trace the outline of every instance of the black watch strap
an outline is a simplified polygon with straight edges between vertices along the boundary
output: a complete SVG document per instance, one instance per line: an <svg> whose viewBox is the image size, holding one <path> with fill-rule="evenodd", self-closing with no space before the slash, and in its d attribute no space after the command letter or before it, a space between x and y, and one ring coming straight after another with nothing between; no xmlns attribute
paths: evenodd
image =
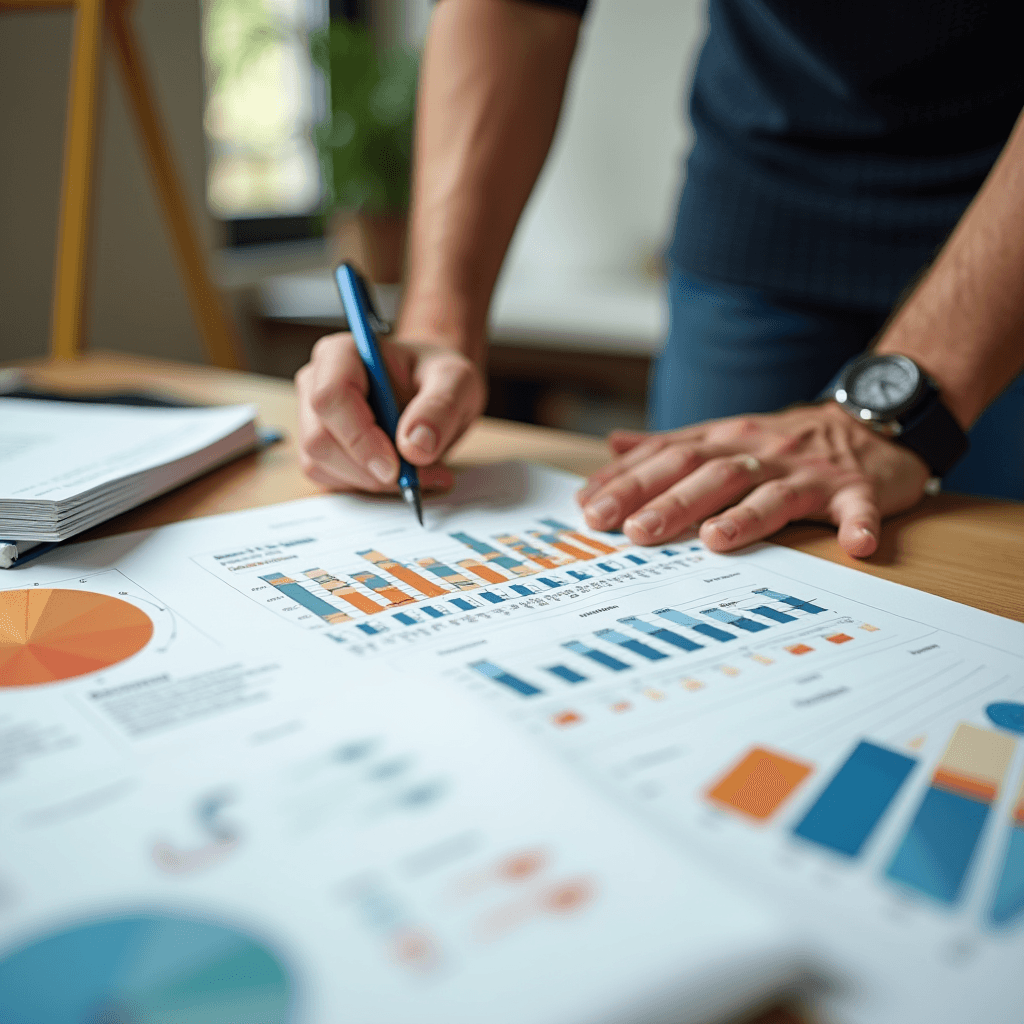
<svg viewBox="0 0 1024 1024"><path fill-rule="evenodd" d="M935 476L942 477L965 455L969 448L968 437L942 401L938 391L933 391L923 406L902 423L902 431L893 439L917 453L931 469Z"/></svg>

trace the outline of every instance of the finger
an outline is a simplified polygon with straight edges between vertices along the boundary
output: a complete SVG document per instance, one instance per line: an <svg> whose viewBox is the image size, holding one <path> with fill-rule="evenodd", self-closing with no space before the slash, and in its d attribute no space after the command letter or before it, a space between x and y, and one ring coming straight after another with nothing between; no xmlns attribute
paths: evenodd
<svg viewBox="0 0 1024 1024"><path fill-rule="evenodd" d="M617 455L625 454L651 435L645 432L622 430L614 430L608 435L607 442L610 449Z"/></svg>
<svg viewBox="0 0 1024 1024"><path fill-rule="evenodd" d="M881 524L881 516L874 494L869 484L850 485L837 492L833 497L829 507L832 519L838 526L838 540L841 547L850 555L861 558L869 556L877 550Z"/></svg>
<svg viewBox="0 0 1024 1024"><path fill-rule="evenodd" d="M334 491L347 491L360 490L374 492L397 491L397 484L384 485L366 469L355 464L346 454L320 418L305 404L299 404L298 458L301 468L308 477L321 486Z"/></svg>
<svg viewBox="0 0 1024 1024"><path fill-rule="evenodd" d="M825 499L822 484L791 477L771 480L757 487L738 504L703 524L699 536L711 550L720 552L735 549L775 533L789 522L821 510Z"/></svg>
<svg viewBox="0 0 1024 1024"><path fill-rule="evenodd" d="M583 508L592 496L625 470L640 463L656 454L671 442L666 435L652 434L647 436L633 448L604 466L589 477L586 483L576 494L577 503Z"/></svg>
<svg viewBox="0 0 1024 1024"><path fill-rule="evenodd" d="M773 473L750 455L730 455L713 458L648 503L624 522L623 529L629 539L638 544L654 544L676 536L692 525L741 497Z"/></svg>
<svg viewBox="0 0 1024 1024"><path fill-rule="evenodd" d="M398 448L406 459L416 465L427 465L439 458L460 436L483 408L483 386L478 372L472 364L460 358L442 356L424 359L414 374L418 389L401 416L397 433Z"/></svg>
<svg viewBox="0 0 1024 1024"><path fill-rule="evenodd" d="M372 491L395 483L398 473L398 456L387 434L377 425L366 398L368 383L364 366L351 339L345 335L334 335L320 340L315 347L313 359L295 378L301 405L309 408L337 443L344 457L351 461L359 473L373 482Z"/></svg>
<svg viewBox="0 0 1024 1024"><path fill-rule="evenodd" d="M640 463L626 468L589 497L583 508L585 519L591 528L605 530L617 528L626 517L696 470L710 457L709 453L696 446L673 444L662 449Z"/></svg>

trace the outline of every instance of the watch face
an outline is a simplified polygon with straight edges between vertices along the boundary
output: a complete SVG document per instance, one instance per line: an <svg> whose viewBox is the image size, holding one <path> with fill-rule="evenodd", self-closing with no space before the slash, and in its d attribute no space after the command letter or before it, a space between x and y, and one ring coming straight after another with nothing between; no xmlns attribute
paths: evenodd
<svg viewBox="0 0 1024 1024"><path fill-rule="evenodd" d="M892 413L908 403L917 393L921 380L921 375L916 365L910 360L900 356L880 356L868 358L854 367L846 383L846 393L853 404L880 414Z"/></svg>

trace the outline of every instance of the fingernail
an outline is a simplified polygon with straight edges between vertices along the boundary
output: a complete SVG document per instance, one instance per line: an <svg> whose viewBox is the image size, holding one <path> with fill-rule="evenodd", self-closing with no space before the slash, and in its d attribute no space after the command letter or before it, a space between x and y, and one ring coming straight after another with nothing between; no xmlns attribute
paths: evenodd
<svg viewBox="0 0 1024 1024"><path fill-rule="evenodd" d="M435 432L428 426L424 424L419 424L409 433L409 442L416 447L428 455L433 454L437 444Z"/></svg>
<svg viewBox="0 0 1024 1024"><path fill-rule="evenodd" d="M724 519L715 521L710 524L725 537L730 540L735 538L738 532L736 524L729 520Z"/></svg>
<svg viewBox="0 0 1024 1024"><path fill-rule="evenodd" d="M655 539L661 535L664 529L664 520L661 514L653 510L647 510L630 519L626 525L637 529L651 539Z"/></svg>
<svg viewBox="0 0 1024 1024"><path fill-rule="evenodd" d="M859 533L873 540L875 539L874 533L870 530L864 527L859 527Z"/></svg>
<svg viewBox="0 0 1024 1024"><path fill-rule="evenodd" d="M389 484L394 482L396 474L396 468L385 460L380 458L371 458L367 464L367 470L383 484Z"/></svg>
<svg viewBox="0 0 1024 1024"><path fill-rule="evenodd" d="M616 499L607 495L586 506L586 511L589 517L597 523L608 523L614 520L618 516L619 510L619 505Z"/></svg>

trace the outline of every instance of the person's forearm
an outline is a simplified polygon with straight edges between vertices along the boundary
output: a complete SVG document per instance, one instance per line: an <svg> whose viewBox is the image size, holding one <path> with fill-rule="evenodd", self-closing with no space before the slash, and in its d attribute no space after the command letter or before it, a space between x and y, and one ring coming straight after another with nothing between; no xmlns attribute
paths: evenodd
<svg viewBox="0 0 1024 1024"><path fill-rule="evenodd" d="M880 353L908 354L936 379L947 405L963 427L968 427L1024 367L1024 117L1022 113L1001 156L929 272L893 320L875 348Z"/></svg>
<svg viewBox="0 0 1024 1024"><path fill-rule="evenodd" d="M555 129L580 22L576 15L516 0L442 0L435 9L424 52L419 91L406 290L398 325L398 336L455 346L479 361L484 353L487 310L495 281L517 221L546 157Z"/></svg>

